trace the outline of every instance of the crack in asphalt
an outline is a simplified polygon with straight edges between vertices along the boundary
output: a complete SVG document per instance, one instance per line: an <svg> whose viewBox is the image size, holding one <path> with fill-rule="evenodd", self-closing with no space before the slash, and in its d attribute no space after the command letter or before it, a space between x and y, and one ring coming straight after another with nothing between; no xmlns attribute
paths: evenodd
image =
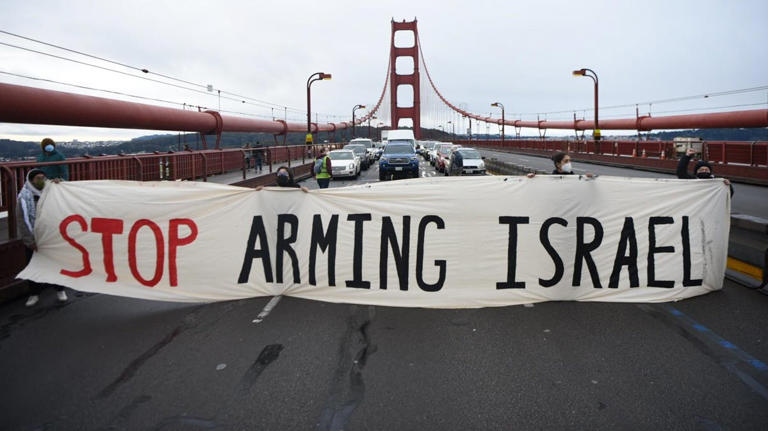
<svg viewBox="0 0 768 431"><path fill-rule="evenodd" d="M335 372L329 398L316 427L316 431L330 431L343 430L351 415L363 400L365 388L362 372L370 355L376 352L376 346L371 343L368 328L375 314L375 306L362 307L353 305L346 330L339 349L339 355L338 366Z"/></svg>
<svg viewBox="0 0 768 431"><path fill-rule="evenodd" d="M266 368L270 364L278 358L280 353L284 347L282 344L271 344L264 347L252 365L251 365L242 378L240 384L240 390L243 392L248 391L253 385L261 374Z"/></svg>
<svg viewBox="0 0 768 431"><path fill-rule="evenodd" d="M137 357L126 366L118 377L98 393L95 399L101 399L109 397L120 386L130 380L146 362L174 340L178 335L187 330L197 326L197 314L202 310L203 306L198 306L184 317L182 324L176 327L169 333L143 353Z"/></svg>

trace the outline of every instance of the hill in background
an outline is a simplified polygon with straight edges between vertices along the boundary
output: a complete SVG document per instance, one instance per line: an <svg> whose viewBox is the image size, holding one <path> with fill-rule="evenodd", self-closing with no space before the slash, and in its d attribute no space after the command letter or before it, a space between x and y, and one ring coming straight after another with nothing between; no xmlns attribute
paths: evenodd
<svg viewBox="0 0 768 431"><path fill-rule="evenodd" d="M200 135L195 133L141 136L125 142L101 146L88 146L84 143L77 147L60 145L59 150L67 157L79 157L85 155L149 153L153 152L180 151L184 149L185 145L194 150L203 148ZM644 139L671 140L676 137L699 137L706 141L768 141L768 128L743 128L741 129L703 129L659 132L642 135ZM40 142L29 142L0 139L0 160L16 160L37 156L40 152ZM259 142L264 145L275 145L274 135L263 133L223 133L221 139L221 148L238 148L246 144ZM423 139L450 140L454 137L449 134L436 129L423 129ZM286 145L300 145L304 143L304 135L299 133L288 134L286 141ZM335 140L345 141L349 139L350 133L338 132ZM216 136L206 136L208 148L214 148ZM368 137L367 127L358 127L358 136ZM319 143L331 139L331 134L321 133L318 139ZM486 139L490 135L481 134L472 136L476 139ZM378 130L372 127L371 134L375 140L378 135ZM283 137L277 136L278 145L283 145ZM626 136L621 139L636 139L636 136ZM538 136L527 136L526 139L538 139ZM563 139L563 137L553 137L550 139ZM497 139L497 135L489 137Z"/></svg>

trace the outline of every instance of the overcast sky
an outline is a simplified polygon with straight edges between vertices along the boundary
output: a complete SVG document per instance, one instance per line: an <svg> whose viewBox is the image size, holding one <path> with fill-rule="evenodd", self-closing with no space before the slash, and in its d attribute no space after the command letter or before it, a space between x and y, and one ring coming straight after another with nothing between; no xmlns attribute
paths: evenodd
<svg viewBox="0 0 768 431"><path fill-rule="evenodd" d="M320 122L347 120L355 104L375 105L385 82L391 34L390 19L418 19L419 34L426 63L441 93L455 104L465 104L470 111L488 114L491 102L502 101L508 114L529 113L521 118L535 118L535 113L588 109L592 104L592 80L570 76L573 69L588 67L600 74L600 107L648 102L671 98L768 85L768 0L715 1L711 0L581 1L395 1L391 2L325 1L53 1L1 0L0 30L14 33L231 92L283 106L305 109L305 83L310 73L322 71L334 74L332 80L313 84L313 112L320 112ZM1 71L218 109L218 97L169 87L0 45ZM124 139L157 132L0 124L0 138L36 140L48 135L60 140ZM640 106L641 113L650 111L655 115L768 107L768 90L738 95ZM1 82L138 101L130 98L0 74ZM0 41L78 59L131 73L133 71L1 34ZM271 117L272 109L222 99L221 109ZM436 111L434 98L422 89L423 117L446 122L447 116ZM601 118L635 116L633 107L601 111ZM289 120L302 121L301 112L288 111ZM547 114L548 119L572 118L572 114ZM591 111L579 112L591 119Z"/></svg>

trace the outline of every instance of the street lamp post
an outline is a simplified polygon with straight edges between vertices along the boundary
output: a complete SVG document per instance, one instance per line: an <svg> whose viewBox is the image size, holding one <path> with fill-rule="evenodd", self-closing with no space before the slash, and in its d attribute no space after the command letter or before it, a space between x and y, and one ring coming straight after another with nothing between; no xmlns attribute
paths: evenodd
<svg viewBox="0 0 768 431"><path fill-rule="evenodd" d="M599 127L598 118L598 77L596 73L592 70L587 68L583 68L578 70L575 70L571 73L575 76L585 76L589 77L593 80L594 84L594 126L593 137L595 141L600 140L601 134Z"/></svg>
<svg viewBox="0 0 768 431"><path fill-rule="evenodd" d="M376 141L380 142L381 140L381 134L382 126L386 125L384 124L386 123L380 122L376 124L378 135L378 140Z"/></svg>
<svg viewBox="0 0 768 431"><path fill-rule="evenodd" d="M452 140L456 141L455 132L455 126L453 122L451 121L446 122L449 124L451 124L452 136Z"/></svg>
<svg viewBox="0 0 768 431"><path fill-rule="evenodd" d="M357 109L365 109L365 105L358 104L353 108L352 113L352 124L353 128L352 133L353 140L356 136L356 134L355 113Z"/></svg>
<svg viewBox="0 0 768 431"><path fill-rule="evenodd" d="M501 135L502 147L504 146L505 134L505 109L503 104L499 102L495 102L490 105L493 107L499 107L501 108L502 116L502 131Z"/></svg>
<svg viewBox="0 0 768 431"><path fill-rule="evenodd" d="M332 75L321 72L313 73L308 79L307 84L307 134L311 136L311 93L310 89L313 82L321 80L330 80Z"/></svg>

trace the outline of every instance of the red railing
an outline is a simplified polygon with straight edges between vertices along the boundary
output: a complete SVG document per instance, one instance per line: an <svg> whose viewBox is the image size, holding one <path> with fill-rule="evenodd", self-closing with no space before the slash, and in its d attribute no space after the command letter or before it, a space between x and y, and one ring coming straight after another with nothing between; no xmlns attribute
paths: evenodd
<svg viewBox="0 0 768 431"><path fill-rule="evenodd" d="M0 164L0 211L8 211L9 238L16 237L16 226L14 214L17 193L23 187L27 173L34 168L43 166L64 164L69 167L69 181L88 180L125 180L146 181L207 179L207 177L242 170L242 180L246 179L246 169L245 158L246 152L261 153L263 166L270 172L279 165L284 164L289 166L297 164L304 165L312 161L318 148L324 146L337 149L341 144L318 145L311 146L295 146L267 147L255 149L241 149L205 150L201 151L92 157L72 158L63 162L52 162L40 163L33 161L8 162Z"/></svg>
<svg viewBox="0 0 768 431"><path fill-rule="evenodd" d="M503 142L499 140L472 140L471 142L464 140L454 141L459 144L511 150L527 150L551 152L559 151L580 154L590 154L620 157L660 158L669 159L677 158L673 141L622 141L614 140L592 141L547 140L526 140L510 139ZM763 141L749 142L719 141L709 141L702 144L703 158L711 163L724 164L737 164L758 167L768 167L768 142Z"/></svg>

